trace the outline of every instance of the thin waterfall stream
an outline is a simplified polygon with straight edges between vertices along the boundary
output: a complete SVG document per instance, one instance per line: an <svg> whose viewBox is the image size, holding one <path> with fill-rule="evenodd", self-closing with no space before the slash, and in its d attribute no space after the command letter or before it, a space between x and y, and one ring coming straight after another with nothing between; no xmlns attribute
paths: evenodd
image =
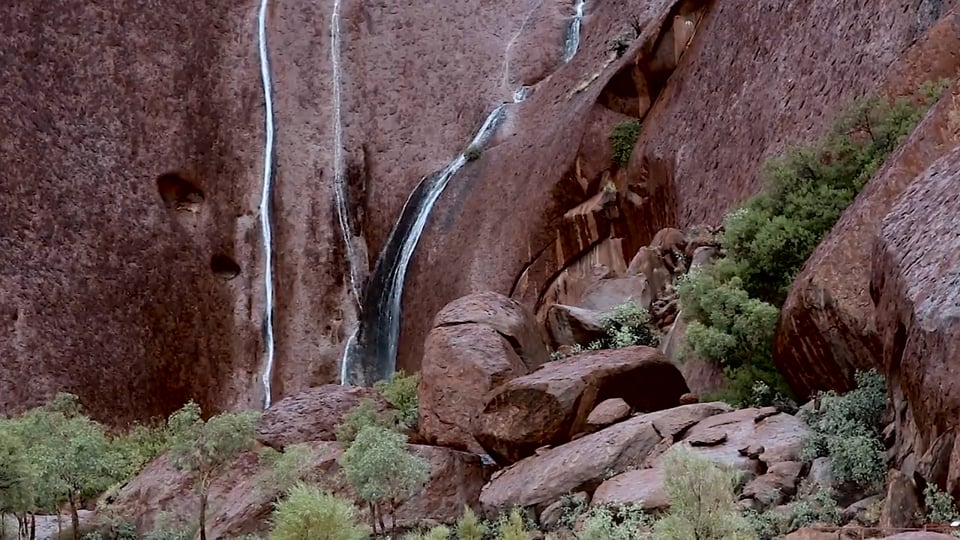
<svg viewBox="0 0 960 540"><path fill-rule="evenodd" d="M274 301L272 256L272 232L270 214L270 205L272 186L274 140L274 126L271 79L266 36L266 24L268 0L261 0L258 17L259 56L265 106L265 133L264 166L261 198L259 206L264 260L265 309L264 320L265 359L262 380L264 391L264 409L269 408L272 400L272 382L275 349L273 323Z"/></svg>
<svg viewBox="0 0 960 540"><path fill-rule="evenodd" d="M375 382L390 377L395 371L400 328L403 287L408 266L428 220L431 210L447 185L468 161L467 155L470 150L483 148L503 121L509 103L503 103L495 108L485 119L467 146L448 164L440 171L422 178L405 202L398 220L390 234L367 284L362 303L360 324L347 343L341 365L341 384L371 385ZM573 58L579 48L585 0L575 0L575 13L564 40L563 62L567 63ZM530 87L521 86L513 92L513 104L522 103L530 93Z"/></svg>

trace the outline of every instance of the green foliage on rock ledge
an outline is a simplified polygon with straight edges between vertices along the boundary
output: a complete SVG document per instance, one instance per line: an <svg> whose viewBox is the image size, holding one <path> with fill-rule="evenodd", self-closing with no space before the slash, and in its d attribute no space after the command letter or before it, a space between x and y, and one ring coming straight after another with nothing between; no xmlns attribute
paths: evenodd
<svg viewBox="0 0 960 540"><path fill-rule="evenodd" d="M887 407L887 388L883 376L873 370L856 374L857 388L841 396L833 392L826 392L819 394L814 412L808 412L803 416L812 429L803 449L803 457L808 460L820 457L830 457L831 468L835 481L841 485L845 484L868 489L877 487L883 482L886 471L884 449L881 438L882 419Z"/></svg>
<svg viewBox="0 0 960 540"><path fill-rule="evenodd" d="M830 132L819 142L786 150L781 156L770 159L763 165L764 191L748 200L725 218L722 242L726 255L713 266L692 275L678 286L684 318L691 322L686 344L697 354L723 365L731 382L728 400L741 405L747 400L754 381L759 380L786 394L788 389L772 363L772 345L779 309L801 267L871 177L876 173L888 156L912 130L947 85L944 81L924 83L917 98L888 99L876 97L858 100L835 122Z"/></svg>
<svg viewBox="0 0 960 540"><path fill-rule="evenodd" d="M607 335L603 338L590 343L587 349L610 349L641 345L655 347L659 345L659 338L653 330L649 313L631 298L602 316L600 321Z"/></svg>
<svg viewBox="0 0 960 540"><path fill-rule="evenodd" d="M397 412L397 420L402 428L416 428L419 417L418 384L419 380L419 374L406 375L403 371L393 372L389 379L376 382L374 387Z"/></svg>
<svg viewBox="0 0 960 540"><path fill-rule="evenodd" d="M620 167L627 165L631 156L639 134L640 128L640 122L636 120L628 120L619 123L614 127L609 139L613 150L613 159L615 164Z"/></svg>

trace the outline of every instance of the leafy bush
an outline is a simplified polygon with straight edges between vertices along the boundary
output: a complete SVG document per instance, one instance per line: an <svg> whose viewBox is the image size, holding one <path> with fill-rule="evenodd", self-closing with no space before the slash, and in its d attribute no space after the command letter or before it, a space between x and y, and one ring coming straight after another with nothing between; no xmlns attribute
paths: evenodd
<svg viewBox="0 0 960 540"><path fill-rule="evenodd" d="M817 489L809 497L793 502L789 508L790 512L788 520L790 531L818 523L824 523L835 525L840 523L840 510L836 501L830 496L829 492L823 489Z"/></svg>
<svg viewBox="0 0 960 540"><path fill-rule="evenodd" d="M508 516L504 516L499 520L497 528L499 540L527 540L527 536L528 530L522 514L519 509L514 508Z"/></svg>
<svg viewBox="0 0 960 540"><path fill-rule="evenodd" d="M456 536L458 540L482 540L487 532L487 528L477 516L473 510L469 507L465 507L463 515L457 523L456 528Z"/></svg>
<svg viewBox="0 0 960 540"><path fill-rule="evenodd" d="M474 161L478 159L482 156L483 151L481 147L477 146L471 146L464 152L464 156L467 161Z"/></svg>
<svg viewBox="0 0 960 540"><path fill-rule="evenodd" d="M298 484L288 491L288 496L277 504L272 519L272 528L269 536L269 540L364 540L369 538L369 529L357 522L357 510L350 502L324 492L316 486Z"/></svg>
<svg viewBox="0 0 960 540"><path fill-rule="evenodd" d="M578 497L572 494L566 494L561 497L560 501L562 510L558 525L565 528L572 528L576 522L587 510L587 501L582 497Z"/></svg>
<svg viewBox="0 0 960 540"><path fill-rule="evenodd" d="M631 156L639 134L640 128L640 122L636 120L628 120L619 123L614 127L609 139L612 147L614 163L618 166L623 167L628 163Z"/></svg>
<svg viewBox="0 0 960 540"><path fill-rule="evenodd" d="M340 458L340 463L348 481L356 490L360 497L371 506L374 522L380 525L381 532L386 532L384 520L384 510L389 511L392 517L397 507L420 489L429 478L430 470L427 461L406 451L406 438L403 434L377 426L367 425L360 430L353 442Z"/></svg>
<svg viewBox="0 0 960 540"><path fill-rule="evenodd" d="M577 538L581 540L633 540L639 537L641 529L650 525L651 521L650 517L645 514L639 505L624 505L616 510L608 505L601 505L590 509L584 521L582 531Z"/></svg>
<svg viewBox="0 0 960 540"><path fill-rule="evenodd" d="M608 313L604 314L600 321L607 335L603 338L588 344L590 350L620 348L639 345L655 347L659 345L659 338L652 329L649 313L631 298Z"/></svg>
<svg viewBox="0 0 960 540"><path fill-rule="evenodd" d="M405 375L403 370L392 374L389 379L375 383L374 388L383 396L385 400L397 410L398 420L402 427L415 428L418 421L418 394L419 374Z"/></svg>
<svg viewBox="0 0 960 540"><path fill-rule="evenodd" d="M265 446L259 453L260 464L266 469L258 476L258 488L272 493L281 493L290 489L299 482L306 479L312 467L313 451L309 444L303 443L286 446L282 453Z"/></svg>
<svg viewBox="0 0 960 540"><path fill-rule="evenodd" d="M881 440L882 419L887 407L887 393L885 381L875 370L856 374L857 388L843 395L838 395L832 391L819 394L817 399L818 405L812 413L807 413L803 416L811 428L811 433L804 444L803 457L809 460L829 455L834 479L839 484L850 484L864 488L877 487L883 480L886 472L884 450Z"/></svg>
<svg viewBox="0 0 960 540"><path fill-rule="evenodd" d="M126 478L130 478L137 474L141 469L170 448L170 435L166 425L162 424L155 426L136 424L126 433L114 438L112 443L120 453L124 469L122 476Z"/></svg>
<svg viewBox="0 0 960 540"><path fill-rule="evenodd" d="M760 512L753 510L749 510L744 513L744 517L756 534L759 540L774 540L782 537L789 532L789 517L782 512L775 509Z"/></svg>
<svg viewBox="0 0 960 540"><path fill-rule="evenodd" d="M385 428L391 428L397 423L391 413L379 413L373 399L365 398L360 401L358 405L346 413L341 423L337 426L336 435L337 440L346 448L352 443L361 429L368 426L375 426Z"/></svg>
<svg viewBox="0 0 960 540"><path fill-rule="evenodd" d="M654 525L654 537L660 540L688 540L694 538L701 540L735 540L757 538L746 519L737 512L735 491L739 476L735 471L716 465L704 458L696 455L684 447L675 447L664 457L664 486L670 502L670 511Z"/></svg>
<svg viewBox="0 0 960 540"><path fill-rule="evenodd" d="M957 511L957 506L953 496L948 493L939 490L937 486L932 483L928 483L924 489L924 500L925 516L927 521L933 523L949 523L957 520L960 516Z"/></svg>

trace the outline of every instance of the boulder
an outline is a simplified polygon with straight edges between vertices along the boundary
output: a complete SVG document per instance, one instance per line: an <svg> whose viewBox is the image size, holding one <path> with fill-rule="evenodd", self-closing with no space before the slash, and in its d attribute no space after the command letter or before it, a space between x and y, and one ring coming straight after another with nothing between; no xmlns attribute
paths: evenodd
<svg viewBox="0 0 960 540"><path fill-rule="evenodd" d="M887 540L955 540L955 536L948 534L929 531L912 531L908 532L904 532L884 537Z"/></svg>
<svg viewBox="0 0 960 540"><path fill-rule="evenodd" d="M880 526L885 529L899 529L912 527L916 525L917 517L921 509L915 486L909 477L897 469L891 469L887 476L887 490L880 518Z"/></svg>
<svg viewBox="0 0 960 540"><path fill-rule="evenodd" d="M257 429L257 439L260 443L281 451L288 444L312 441L336 441L336 428L341 422L345 414L360 403L361 399L372 399L380 411L387 410L388 406L375 390L369 388L344 386L331 384L309 389L275 403L262 414Z"/></svg>
<svg viewBox="0 0 960 540"><path fill-rule="evenodd" d="M691 448L693 451L715 462L724 464L746 471L758 471L759 467L756 460L763 462L768 468L778 463L799 461L800 453L807 430L803 421L794 416L783 413L767 416L757 422L757 417L766 415L761 409L747 408L709 417L693 425L679 440L686 442L709 440L714 441L722 439L719 444ZM755 460L748 455L741 454L740 449L758 444L763 448Z"/></svg>
<svg viewBox="0 0 960 540"><path fill-rule="evenodd" d="M586 420L587 426L591 429L601 428L617 422L629 416L631 411L630 406L621 398L608 399L600 403L591 411Z"/></svg>
<svg viewBox="0 0 960 540"><path fill-rule="evenodd" d="M798 461L783 461L769 466L766 472L750 481L745 486L741 496L745 498L751 498L757 501L764 507L776 506L785 502L796 494L798 482L804 465Z"/></svg>
<svg viewBox="0 0 960 540"><path fill-rule="evenodd" d="M565 345L570 346L581 345L585 346L595 340L605 337L606 333L603 327L602 321L603 313L586 309L558 304L554 304L547 309L545 322L552 348L556 349Z"/></svg>
<svg viewBox="0 0 960 540"><path fill-rule="evenodd" d="M589 310L600 312L608 312L631 299L645 309L649 310L652 304L657 297L657 290L651 286L646 277L642 275L630 275L610 277L601 279L587 288L576 302L577 306Z"/></svg>
<svg viewBox="0 0 960 540"><path fill-rule="evenodd" d="M652 512L668 509L669 501L664 489L662 467L645 469L628 471L604 481L597 489L593 496L591 505L612 504L639 504L645 511Z"/></svg>
<svg viewBox="0 0 960 540"><path fill-rule="evenodd" d="M482 293L453 302L436 317L436 323L427 340L419 387L420 411L419 431L431 443L478 452L482 451L473 436L475 416L483 409L485 395L492 389L546 362L547 352L532 314L517 303L494 293Z"/></svg>
<svg viewBox="0 0 960 540"><path fill-rule="evenodd" d="M854 371L879 366L882 362L882 332L878 331L875 309L870 294L871 268L875 260L871 251L882 222L902 193L917 180L924 171L960 141L960 133L955 122L960 106L956 96L960 91L955 84L894 153L844 213L804 266L794 283L782 309L774 346L774 358L778 368L801 398L811 395L813 391L830 389L844 391L852 388ZM960 60L950 52L960 46L960 13L950 12L906 53L898 83L891 90L913 92L923 80L944 77L956 78Z"/></svg>
<svg viewBox="0 0 960 540"><path fill-rule="evenodd" d="M956 208L960 207L960 149L954 149L934 164L903 193L884 220L875 247L870 293L876 304L877 326L883 342L883 369L889 385L897 435L896 458L909 471L908 462L921 457L949 427L955 426L960 410L960 380L952 374L960 365L960 230L956 226ZM949 492L960 494L960 461L955 444L946 481Z"/></svg>
<svg viewBox="0 0 960 540"><path fill-rule="evenodd" d="M668 449L684 430L702 419L731 410L727 404L701 403L637 415L625 421L524 459L497 473L483 491L480 499L486 513L492 513L515 505L544 507L559 499L563 494L584 490L592 493L604 480L630 469L646 468Z"/></svg>
<svg viewBox="0 0 960 540"><path fill-rule="evenodd" d="M878 510L882 507L883 499L883 495L873 495L850 504L841 511L841 522L846 523L854 521L864 526L875 525L878 521L880 516Z"/></svg>
<svg viewBox="0 0 960 540"><path fill-rule="evenodd" d="M561 520L564 516L564 513L568 511L568 506L563 498L547 506L541 513L539 519L540 527L546 530L552 530L557 529L560 525ZM586 506L589 500L589 495L584 492L576 492L571 497L571 502L578 505Z"/></svg>
<svg viewBox="0 0 960 540"><path fill-rule="evenodd" d="M528 457L495 474L492 479L483 489L480 500L486 514L492 516L502 510L515 506L544 508L565 494L580 491L593 492L607 474L622 472L641 463L660 441L661 437L648 419L641 415L549 450L542 454Z"/></svg>
<svg viewBox="0 0 960 540"><path fill-rule="evenodd" d="M530 455L540 446L561 444L585 429L587 416L596 404L611 398L622 398L633 410L647 412L668 408L678 404L680 396L688 391L679 371L655 349L641 346L620 349L588 351L561 362L553 362L528 375L516 378L492 391L475 423L475 437L484 449L500 463L511 463Z"/></svg>

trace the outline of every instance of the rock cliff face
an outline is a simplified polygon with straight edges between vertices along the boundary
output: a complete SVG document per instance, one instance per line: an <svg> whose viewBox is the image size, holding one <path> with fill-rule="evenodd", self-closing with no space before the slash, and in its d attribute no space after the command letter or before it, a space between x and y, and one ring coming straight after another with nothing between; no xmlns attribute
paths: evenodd
<svg viewBox="0 0 960 540"><path fill-rule="evenodd" d="M719 223L726 210L761 187L757 172L762 159L789 144L818 137L846 103L874 88L909 47L951 6L907 1L869 4L856 8L828 1L797 3L770 0L763 2L606 2L588 11L584 46L576 58L541 84L502 133L499 144L466 170L441 198L415 260L404 299L408 314L434 312L449 300L477 290L490 289L507 293L534 308L558 274L581 263L610 265L606 254L614 244L627 260L662 227ZM623 169L612 168L608 137L615 122L641 117L643 128L629 164ZM430 319L408 315L404 321L400 364L415 369ZM614 203L571 226L567 212L595 196L610 181L618 188ZM608 43L629 28L628 21L636 21L643 31L622 58L610 60ZM677 20L695 29L684 50L685 33L672 31Z"/></svg>
<svg viewBox="0 0 960 540"><path fill-rule="evenodd" d="M960 205L960 151L955 148L927 169L897 200L883 221L873 253L875 263L871 274L870 293L876 305L877 328L883 343L882 365L890 385L898 432L898 457L908 463L904 468L908 470L931 448L940 436L956 427L960 406L957 371L960 363L960 230L956 226L957 209ZM955 444L949 463L950 491L960 492L960 460Z"/></svg>
<svg viewBox="0 0 960 540"><path fill-rule="evenodd" d="M798 393L806 395L813 391L826 389L845 390L851 387L855 369L867 369L881 363L882 343L876 328L874 308L869 292L873 242L883 219L900 194L916 180L923 171L960 141L960 89L955 84L930 111L922 122L902 144L844 214L808 261L793 285L782 312L774 350L778 366ZM916 91L922 81L946 77L955 78L960 67L957 57L949 52L960 46L960 15L953 13L947 15L921 40L910 49L884 85L884 90L891 95L910 94Z"/></svg>

